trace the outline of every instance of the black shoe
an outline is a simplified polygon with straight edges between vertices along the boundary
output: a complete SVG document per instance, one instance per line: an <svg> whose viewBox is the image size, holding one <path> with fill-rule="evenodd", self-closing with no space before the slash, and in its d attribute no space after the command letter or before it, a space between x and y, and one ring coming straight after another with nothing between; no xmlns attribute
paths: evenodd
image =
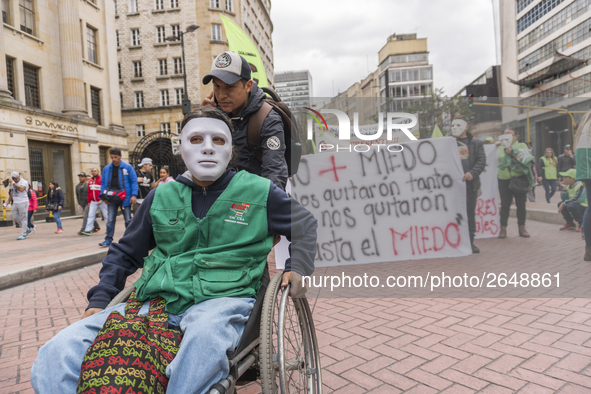
<svg viewBox="0 0 591 394"><path fill-rule="evenodd" d="M477 247L472 243L471 245L472 251L472 253L480 253L480 249Z"/></svg>

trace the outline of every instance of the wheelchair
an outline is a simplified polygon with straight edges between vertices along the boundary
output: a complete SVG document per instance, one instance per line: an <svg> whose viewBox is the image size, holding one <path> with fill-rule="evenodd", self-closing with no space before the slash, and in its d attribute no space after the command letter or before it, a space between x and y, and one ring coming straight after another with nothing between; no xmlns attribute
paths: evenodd
<svg viewBox="0 0 591 394"><path fill-rule="evenodd" d="M289 294L291 284L281 289L282 273L277 274L271 281L267 267L261 280L261 286L256 301L237 348L228 356L230 371L228 376L209 388L208 394L236 394L236 386L242 386L260 379L263 394L289 394L293 393L322 394L322 385L319 349L311 311L306 298L292 298ZM133 286L128 286L110 302L109 307L126 301L133 290Z"/></svg>

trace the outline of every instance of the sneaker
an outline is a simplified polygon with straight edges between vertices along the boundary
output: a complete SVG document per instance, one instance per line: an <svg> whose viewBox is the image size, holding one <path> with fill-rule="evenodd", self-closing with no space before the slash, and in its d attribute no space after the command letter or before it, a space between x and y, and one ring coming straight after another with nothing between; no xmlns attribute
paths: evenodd
<svg viewBox="0 0 591 394"><path fill-rule="evenodd" d="M575 227L573 224L567 224L565 225L561 227L560 226L560 230L573 229L574 231Z"/></svg>
<svg viewBox="0 0 591 394"><path fill-rule="evenodd" d="M80 235L91 236L91 233L89 232L84 231L79 233Z"/></svg>
<svg viewBox="0 0 591 394"><path fill-rule="evenodd" d="M578 232L582 232L582 228L580 227L579 227L575 230Z"/></svg>
<svg viewBox="0 0 591 394"><path fill-rule="evenodd" d="M32 233L33 229L31 228L29 228L26 233L25 236L27 236Z"/></svg>
<svg viewBox="0 0 591 394"><path fill-rule="evenodd" d="M18 240L22 240L26 239L26 236L21 235L16 239Z"/></svg>
<svg viewBox="0 0 591 394"><path fill-rule="evenodd" d="M92 230L95 232L99 232L100 230L100 228L96 228Z"/></svg>
<svg viewBox="0 0 591 394"><path fill-rule="evenodd" d="M76 234L79 235L83 235L82 232L83 231L80 231Z"/></svg>
<svg viewBox="0 0 591 394"><path fill-rule="evenodd" d="M36 229L36 225L34 225L34 226L31 230L32 233L35 233Z"/></svg>
<svg viewBox="0 0 591 394"><path fill-rule="evenodd" d="M59 229L54 233L59 234L60 234L64 232L64 230L63 229Z"/></svg>
<svg viewBox="0 0 591 394"><path fill-rule="evenodd" d="M103 241L105 242L99 243L99 246L106 247L110 246L111 242L107 241Z"/></svg>
<svg viewBox="0 0 591 394"><path fill-rule="evenodd" d="M471 245L472 253L480 253L480 249L477 247L472 243Z"/></svg>

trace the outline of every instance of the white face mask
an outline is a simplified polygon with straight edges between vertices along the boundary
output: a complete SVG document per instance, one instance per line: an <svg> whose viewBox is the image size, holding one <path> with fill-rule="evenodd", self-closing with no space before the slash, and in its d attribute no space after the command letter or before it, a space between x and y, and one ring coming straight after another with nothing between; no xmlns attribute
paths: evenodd
<svg viewBox="0 0 591 394"><path fill-rule="evenodd" d="M451 127L451 132L453 136L457 138L458 137L462 135L467 126L467 122L462 119L457 119L452 122Z"/></svg>
<svg viewBox="0 0 591 394"><path fill-rule="evenodd" d="M180 139L181 142L180 149L183 160L188 169L196 180L205 181L215 181L225 172L232 155L232 136L228 127L223 121L212 118L199 118L192 119L182 128Z"/></svg>
<svg viewBox="0 0 591 394"><path fill-rule="evenodd" d="M509 134L503 134L498 137L498 140L503 148L507 148L511 147L513 139L513 135Z"/></svg>

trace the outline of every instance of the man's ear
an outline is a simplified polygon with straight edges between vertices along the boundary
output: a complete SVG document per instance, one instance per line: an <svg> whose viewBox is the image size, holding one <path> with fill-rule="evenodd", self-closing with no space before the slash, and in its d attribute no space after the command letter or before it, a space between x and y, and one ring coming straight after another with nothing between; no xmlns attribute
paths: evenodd
<svg viewBox="0 0 591 394"><path fill-rule="evenodd" d="M249 80L246 84L246 87L247 93L250 93L251 90L253 85L253 80Z"/></svg>

